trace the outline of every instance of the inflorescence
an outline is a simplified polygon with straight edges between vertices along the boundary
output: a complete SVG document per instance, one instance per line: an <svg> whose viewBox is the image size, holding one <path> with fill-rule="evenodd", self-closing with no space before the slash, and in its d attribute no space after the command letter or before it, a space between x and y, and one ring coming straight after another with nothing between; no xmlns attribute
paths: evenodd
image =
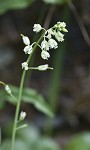
<svg viewBox="0 0 90 150"><path fill-rule="evenodd" d="M57 22L57 24L56 24L51 28L47 30L46 30L42 27L41 26L40 24L34 24L33 29L33 31L37 33L41 31L42 30L44 30L45 32L43 36L43 40L42 40L40 45L39 43L38 45L41 50L41 55L42 59L47 60L49 59L47 58L50 58L49 50L51 49L55 49L58 48L58 42L63 42L64 40L64 34L61 32L68 32L68 30L66 28L66 23L62 22ZM25 43L25 48L23 50L25 53L26 54L30 55L33 51L33 48L35 44L37 44L35 41L33 44L30 44L30 39L28 37L21 34L24 45ZM49 69L54 69L50 67L49 68L48 64L37 66L39 67L28 67L28 61L24 62L22 64L22 69L28 70L29 69L36 69L42 71Z"/></svg>

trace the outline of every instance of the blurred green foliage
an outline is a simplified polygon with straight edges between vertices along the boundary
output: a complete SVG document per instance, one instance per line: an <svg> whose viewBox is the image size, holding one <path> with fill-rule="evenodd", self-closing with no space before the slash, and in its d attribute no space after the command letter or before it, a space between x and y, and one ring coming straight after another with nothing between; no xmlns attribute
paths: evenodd
<svg viewBox="0 0 90 150"><path fill-rule="evenodd" d="M81 133L76 135L70 140L65 149L66 150L90 150L90 133L88 132L83 132L85 133Z"/></svg>
<svg viewBox="0 0 90 150"><path fill-rule="evenodd" d="M18 131L17 133L17 137L15 145L15 150L20 150L18 149L27 150L62 150L60 145L58 145L55 141L50 138L43 136L40 134L40 130L35 126L32 124L28 126L28 127ZM64 145L64 150L90 150L90 133L88 132L82 132L84 133L80 133L73 136L72 137L69 141L67 145L65 147ZM11 141L9 139L11 134L8 132L11 132L11 125L9 122L9 127L7 124L6 126L5 133L7 134L8 140L7 139L1 144L0 149L0 150L4 150L8 149L9 150L10 148Z"/></svg>
<svg viewBox="0 0 90 150"><path fill-rule="evenodd" d="M25 8L33 4L36 0L9 0L3 1L5 0L0 0L0 14L2 14L8 11L8 10L15 9L20 9ZM48 4L62 4L66 2L66 0L41 0L44 2Z"/></svg>
<svg viewBox="0 0 90 150"><path fill-rule="evenodd" d="M0 0L0 14L2 14L11 9L17 9L24 8L32 4L35 0L5 0L7 1Z"/></svg>
<svg viewBox="0 0 90 150"><path fill-rule="evenodd" d="M55 143L52 139L45 137L41 136L40 133L39 129L38 129L33 125L32 125L28 126L29 127L22 129L24 130L19 130L17 134L17 138L15 144L15 150L21 150L19 149L24 150L60 150L62 149L58 146L59 145ZM10 148L11 141L9 140L5 140L2 144L0 148L0 150L7 150L7 149L9 150Z"/></svg>
<svg viewBox="0 0 90 150"><path fill-rule="evenodd" d="M32 104L36 107L35 108L44 113L50 117L53 117L54 116L52 111L51 110L50 106L48 104L45 100L42 95L39 94L36 90L28 88L24 88L23 92L22 99L23 102ZM14 99L5 92L5 90L0 90L0 99L1 97L0 104L0 109L1 109L5 106L5 102L7 101L10 102L10 103L15 105L17 102L17 101L18 100ZM14 96L17 98L18 92L19 92L19 88L15 86L13 86L11 85L10 87Z"/></svg>

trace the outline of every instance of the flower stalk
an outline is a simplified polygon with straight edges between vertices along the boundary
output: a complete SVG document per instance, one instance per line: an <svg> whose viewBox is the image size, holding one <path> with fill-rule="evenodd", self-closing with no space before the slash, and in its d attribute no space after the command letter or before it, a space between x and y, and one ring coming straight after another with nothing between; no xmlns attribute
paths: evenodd
<svg viewBox="0 0 90 150"><path fill-rule="evenodd" d="M24 83L26 72L26 71L24 68L22 75L20 84L20 88L18 97L16 109L14 122L12 134L11 148L11 150L14 150L15 140L16 133L17 127L17 125L19 113L21 101L22 93ZM44 32L37 42L37 45L36 43L33 49L33 53L32 51L31 56L30 54L27 60L28 64L29 63L32 56L32 55L37 47L37 46L42 39L44 34Z"/></svg>
<svg viewBox="0 0 90 150"><path fill-rule="evenodd" d="M47 64L38 66L39 67L29 67L29 64L33 54L37 47L38 46L41 50L41 56L44 60L48 60L49 57L50 59L50 55L48 51L51 49L55 49L58 48L58 42L63 42L64 40L64 34L61 33L61 31L64 32L68 32L66 28L66 24L63 22L57 22L53 27L47 30L46 30L39 24L34 24L33 31L37 33L43 30L43 32L41 36L38 41L31 44L29 39L28 37L21 34L24 45L25 43L25 48L23 49L24 53L29 55L27 61L23 62L22 65L23 72L22 73L20 85L18 97L18 99L16 99L13 95L9 86L4 83L0 81L0 85L1 84L5 86L5 90L13 99L17 100L16 110L15 115L13 127L12 136L11 146L11 150L14 150L15 143L16 131L19 129L21 129L27 126L27 124L23 124L19 126L18 125L19 122L24 120L26 116L26 112L21 111L20 116L19 115L20 108L21 102L23 89L25 77L26 75L26 71L30 69L36 69L40 71L44 71L48 69L52 70L54 69ZM40 43L41 41L41 45Z"/></svg>

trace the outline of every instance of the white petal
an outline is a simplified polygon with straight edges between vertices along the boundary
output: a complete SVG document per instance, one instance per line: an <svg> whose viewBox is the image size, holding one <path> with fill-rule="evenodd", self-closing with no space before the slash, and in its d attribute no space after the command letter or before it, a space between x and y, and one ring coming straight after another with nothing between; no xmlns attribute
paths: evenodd
<svg viewBox="0 0 90 150"><path fill-rule="evenodd" d="M28 63L27 62L23 62L22 65L22 69L28 70Z"/></svg>
<svg viewBox="0 0 90 150"><path fill-rule="evenodd" d="M20 118L18 119L23 120L24 120L26 116L26 112L23 112L23 110L20 114Z"/></svg>
<svg viewBox="0 0 90 150"><path fill-rule="evenodd" d="M38 32L40 32L42 28L40 24L34 24L33 29L33 31L37 33Z"/></svg>
<svg viewBox="0 0 90 150"><path fill-rule="evenodd" d="M38 70L43 71L48 69L48 64L44 64L46 65L42 65L38 66Z"/></svg>
<svg viewBox="0 0 90 150"><path fill-rule="evenodd" d="M50 56L50 54L46 51L43 50L41 53L41 57L44 59L48 59Z"/></svg>
<svg viewBox="0 0 90 150"><path fill-rule="evenodd" d="M24 54L31 54L32 52L32 45L29 45L25 47L23 51L26 53Z"/></svg>
<svg viewBox="0 0 90 150"><path fill-rule="evenodd" d="M51 49L54 48L55 50L58 46L58 43L53 39L49 39L49 41L48 42Z"/></svg>
<svg viewBox="0 0 90 150"><path fill-rule="evenodd" d="M42 51L43 50L44 50L48 51L49 49L49 45L47 41L45 40L43 40L41 44Z"/></svg>
<svg viewBox="0 0 90 150"><path fill-rule="evenodd" d="M23 35L22 36L23 42L25 45L29 45L30 43L30 41L28 37Z"/></svg>

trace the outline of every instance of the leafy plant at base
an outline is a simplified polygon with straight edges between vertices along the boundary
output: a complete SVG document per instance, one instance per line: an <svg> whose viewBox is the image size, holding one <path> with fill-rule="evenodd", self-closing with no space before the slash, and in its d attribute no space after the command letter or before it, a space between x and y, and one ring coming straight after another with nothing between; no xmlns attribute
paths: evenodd
<svg viewBox="0 0 90 150"><path fill-rule="evenodd" d="M32 4L35 0L5 0L7 1L0 0L0 14L2 14L9 10L14 9L19 9L27 7Z"/></svg>
<svg viewBox="0 0 90 150"><path fill-rule="evenodd" d="M8 11L8 10L19 9L20 9L28 7L33 4L36 0L15 0L11 1L13 0L9 0L3 1L5 0L0 0L0 14L2 14ZM66 0L41 0L47 4L62 4L66 3Z"/></svg>
<svg viewBox="0 0 90 150"><path fill-rule="evenodd" d="M33 125L32 125L28 126L29 127L22 129L24 130L19 130L17 134L17 138L15 144L15 150L21 150L19 149L24 150L60 150L62 149L58 146L59 145L55 143L52 139L45 137L44 137L40 135L40 131ZM5 140L0 148L0 150L4 150L8 149L8 150L10 149L10 145L11 141L9 140Z"/></svg>
<svg viewBox="0 0 90 150"><path fill-rule="evenodd" d="M36 90L28 88L24 88L22 96L22 100L23 102L32 104L36 107L35 108L44 113L50 117L53 117L54 115L49 105L45 100L42 95L37 92ZM17 99L13 99L12 98L10 95L6 95L8 94L4 91L6 90L1 90L0 93L1 100L0 104L0 108L3 108L5 105L5 101L7 101L14 105L16 105L17 101ZM17 98L18 92L19 92L19 88L15 86L10 85L10 89L12 90L13 95Z"/></svg>

